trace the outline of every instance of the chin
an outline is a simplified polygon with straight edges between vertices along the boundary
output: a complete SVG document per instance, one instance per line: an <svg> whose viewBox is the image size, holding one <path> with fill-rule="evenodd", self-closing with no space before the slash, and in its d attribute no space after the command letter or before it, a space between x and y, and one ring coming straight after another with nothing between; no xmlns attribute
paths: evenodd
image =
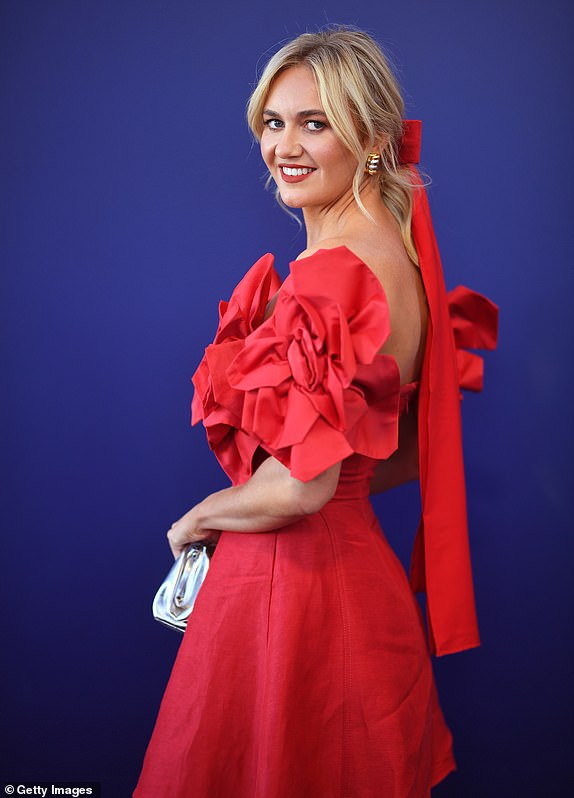
<svg viewBox="0 0 574 798"><path fill-rule="evenodd" d="M289 208L299 209L304 207L309 204L309 198L304 196L300 193L298 194L294 192L283 192L279 192L282 202Z"/></svg>
<svg viewBox="0 0 574 798"><path fill-rule="evenodd" d="M295 209L300 209L305 207L306 203L292 199L285 198L281 196L281 199L284 205L290 208Z"/></svg>

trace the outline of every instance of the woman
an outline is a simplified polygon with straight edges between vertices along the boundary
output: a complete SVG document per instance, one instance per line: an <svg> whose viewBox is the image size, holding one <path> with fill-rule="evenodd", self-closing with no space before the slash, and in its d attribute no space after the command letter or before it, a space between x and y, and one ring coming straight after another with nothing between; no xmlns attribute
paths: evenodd
<svg viewBox="0 0 574 798"><path fill-rule="evenodd" d="M176 558L188 542L221 535L174 666L135 794L136 798L422 798L455 767L450 736L437 701L422 617L404 571L385 540L368 499L370 485L383 489L416 477L420 460L423 519L413 558L412 588L427 589L430 650L442 654L478 644L466 534L458 404L459 375L448 307L424 193L414 168L420 125L403 123L403 104L397 84L377 44L363 32L343 28L302 35L281 49L269 62L249 102L248 118L282 205L302 210L308 241L282 285L267 254L252 267L220 310L219 329L194 377L193 421L203 420L211 446L234 485L209 496L172 525L167 537ZM494 346L496 310L482 297L460 288L451 305L458 345ZM475 361L459 351L463 386L479 388ZM473 313L491 324L486 331L472 324Z"/></svg>

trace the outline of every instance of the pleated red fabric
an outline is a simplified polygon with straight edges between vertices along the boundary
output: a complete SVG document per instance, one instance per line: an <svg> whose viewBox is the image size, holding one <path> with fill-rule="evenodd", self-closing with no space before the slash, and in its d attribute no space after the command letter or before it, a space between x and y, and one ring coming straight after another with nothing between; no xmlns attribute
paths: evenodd
<svg viewBox="0 0 574 798"><path fill-rule="evenodd" d="M443 434L442 412L454 413L450 441L460 442L459 387L479 388L482 371L463 349L492 343L492 330L477 332L474 319L493 311L487 300L460 288L448 297L437 288L437 265L422 248L421 268L429 298L432 323L421 382L401 385L395 359L378 353L391 332L385 292L369 268L344 245L291 263L288 278L281 284L269 253L254 264L219 311L219 328L194 376L193 422L203 421L210 446L234 485L246 482L263 456L274 455L298 478L307 481L341 460L341 475L335 496L320 511L271 533L235 533L223 531L185 633L162 703L134 795L138 798L429 798L430 788L455 768L452 740L438 703L422 615L406 574L386 540L369 501L369 488L377 461L388 457L397 447L399 418L419 390L420 435L429 441L421 450L424 531L419 534L412 578L415 587L427 586L432 638L439 653L467 641L469 605L460 617L442 605L450 593L434 581L446 574L447 562L434 552L440 537L435 525L444 507L431 473L443 453L434 433ZM420 123L406 125L402 157L415 160L420 141ZM442 544L453 547L453 568L464 561L465 526L456 528ZM468 595L469 569L460 576L450 573L452 596ZM436 370L435 350L449 358L448 382ZM464 490L462 463L454 458L448 468L460 467L455 488ZM415 212L421 244L420 197Z"/></svg>

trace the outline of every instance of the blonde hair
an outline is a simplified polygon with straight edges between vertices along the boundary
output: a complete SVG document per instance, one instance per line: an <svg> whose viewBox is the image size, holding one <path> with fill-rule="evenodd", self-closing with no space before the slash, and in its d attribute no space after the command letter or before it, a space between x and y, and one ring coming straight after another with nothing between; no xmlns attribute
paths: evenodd
<svg viewBox="0 0 574 798"><path fill-rule="evenodd" d="M248 102L247 111L248 124L257 140L261 139L265 103L273 82L280 73L291 67L305 64L313 71L319 96L329 122L335 133L356 158L358 163L352 186L355 199L362 212L371 218L360 197L360 188L365 176L364 167L369 152L379 152L381 156L381 169L376 173L383 201L398 223L406 250L413 262L419 265L411 234L413 176L409 169L399 164L398 151L402 136L404 104L398 84L386 58L377 43L365 32L346 26L325 28L315 33L305 33L283 46L268 62ZM276 197L280 203L279 193L276 189Z"/></svg>

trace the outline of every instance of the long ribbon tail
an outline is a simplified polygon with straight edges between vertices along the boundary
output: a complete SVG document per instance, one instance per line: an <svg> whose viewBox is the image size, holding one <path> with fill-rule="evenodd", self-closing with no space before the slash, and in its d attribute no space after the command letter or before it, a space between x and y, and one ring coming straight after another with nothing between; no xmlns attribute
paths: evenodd
<svg viewBox="0 0 574 798"><path fill-rule="evenodd" d="M426 348L419 389L419 455L422 515L413 550L410 572L411 587L417 592L427 591L427 620L430 651L440 656L480 645L476 615L468 536L459 392L459 368L457 351L438 247L433 227L427 196L417 171L411 166L415 181L412 232L429 307L429 318ZM464 381L478 385L478 376L464 373ZM484 339L480 337L470 342L480 341L484 347Z"/></svg>

